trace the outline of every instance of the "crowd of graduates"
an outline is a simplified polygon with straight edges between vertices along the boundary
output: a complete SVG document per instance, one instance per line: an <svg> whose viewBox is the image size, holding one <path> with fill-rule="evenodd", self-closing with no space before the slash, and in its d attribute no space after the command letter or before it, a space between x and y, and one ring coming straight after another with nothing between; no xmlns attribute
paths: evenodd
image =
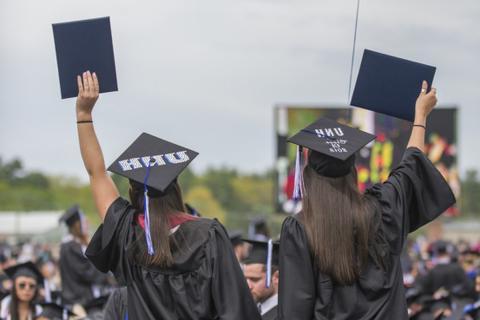
<svg viewBox="0 0 480 320"><path fill-rule="evenodd" d="M81 213L76 205L66 212L62 221L69 226L69 231L61 245L54 244L27 242L15 244L0 243L0 277L1 319L89 319L93 320L108 319L128 319L126 287L120 287L112 274L103 274L96 269L82 253L83 237L74 236L76 226L81 229ZM480 241L467 241L463 240L452 242L443 240L431 241L422 236L409 240L402 254L403 283L406 289L409 319L434 319L473 320L480 319ZM238 230L229 231L229 235L233 249L243 272L251 294L263 319L276 319L276 314L278 299L278 242L273 241L273 250L270 271L267 267L268 261L268 241L272 236L265 220L260 218L251 221L249 230L246 234ZM12 300L17 300L16 306L19 313L14 316L10 306ZM28 317L21 317L22 306L26 306ZM200 214L191 207L190 213L196 215Z"/></svg>

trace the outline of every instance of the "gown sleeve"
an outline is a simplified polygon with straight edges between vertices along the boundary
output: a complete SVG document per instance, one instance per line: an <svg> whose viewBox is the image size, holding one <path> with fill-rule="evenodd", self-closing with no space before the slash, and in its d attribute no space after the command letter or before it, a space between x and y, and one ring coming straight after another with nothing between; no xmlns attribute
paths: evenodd
<svg viewBox="0 0 480 320"><path fill-rule="evenodd" d="M218 319L227 320L261 320L261 317L251 295L239 263L235 255L229 239L225 230L220 223L215 221L211 230L211 235L213 242L211 251L213 275L212 282L212 295L214 304L218 315Z"/></svg>
<svg viewBox="0 0 480 320"><path fill-rule="evenodd" d="M126 265L125 255L126 249L131 238L131 227L133 216L135 212L127 200L119 197L112 203L107 211L103 224L98 228L88 246L85 254L98 270L105 272L112 271L121 284L125 284L126 280L124 276L126 271Z"/></svg>
<svg viewBox="0 0 480 320"><path fill-rule="evenodd" d="M455 203L455 198L448 184L439 172L425 155L417 148L411 147L406 150L400 164L390 174L389 178L382 184L376 184L366 192L379 200L384 230L394 254L400 254L407 235L433 220Z"/></svg>
<svg viewBox="0 0 480 320"><path fill-rule="evenodd" d="M314 315L315 309L327 308L329 296L325 297L321 295L317 297L316 289L318 277L310 251L306 234L304 229L300 222L294 217L287 217L282 226L280 242L279 265L279 290L278 313L278 319L282 320L313 319ZM330 285L330 281L326 281L318 285Z"/></svg>

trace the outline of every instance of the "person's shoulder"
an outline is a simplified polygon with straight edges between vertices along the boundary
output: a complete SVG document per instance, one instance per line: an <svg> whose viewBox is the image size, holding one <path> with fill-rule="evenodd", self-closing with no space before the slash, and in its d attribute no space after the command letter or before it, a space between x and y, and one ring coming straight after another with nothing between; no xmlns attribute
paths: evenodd
<svg viewBox="0 0 480 320"><path fill-rule="evenodd" d="M209 229L213 227L216 221L215 219L211 219L202 217L199 217L183 223L182 226L184 230L186 229L188 230L205 232L209 230Z"/></svg>
<svg viewBox="0 0 480 320"><path fill-rule="evenodd" d="M112 202L107 210L107 214L111 212L114 213L119 211L123 212L127 210L135 212L135 210L129 201L124 198L119 196L118 198L117 198Z"/></svg>
<svg viewBox="0 0 480 320"><path fill-rule="evenodd" d="M64 253L68 252L81 250L81 246L72 236L71 238L67 238L62 242L60 250Z"/></svg>
<svg viewBox="0 0 480 320"><path fill-rule="evenodd" d="M294 229L298 228L303 229L304 227L303 219L303 215L301 211L300 213L299 213L292 215L289 216L285 218L282 224L282 230L285 229Z"/></svg>
<svg viewBox="0 0 480 320"><path fill-rule="evenodd" d="M183 240L188 242L203 243L208 240L210 231L214 223L214 220L205 218L195 218L195 219L182 223L180 228L181 232L175 232L176 237L181 237Z"/></svg>

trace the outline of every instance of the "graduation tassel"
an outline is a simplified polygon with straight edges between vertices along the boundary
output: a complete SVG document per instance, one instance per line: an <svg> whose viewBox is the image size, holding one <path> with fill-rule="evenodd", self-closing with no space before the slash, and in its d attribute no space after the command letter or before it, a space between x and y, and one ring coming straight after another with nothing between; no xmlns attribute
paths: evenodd
<svg viewBox="0 0 480 320"><path fill-rule="evenodd" d="M68 320L68 310L65 308L63 308L62 316L62 320Z"/></svg>
<svg viewBox="0 0 480 320"><path fill-rule="evenodd" d="M144 211L145 209L144 216L145 235L146 237L147 249L148 255L154 255L154 251L150 228L149 205L148 189L147 184L150 171L150 163L147 167L147 171L146 176L144 182Z"/></svg>
<svg viewBox="0 0 480 320"><path fill-rule="evenodd" d="M266 288L270 288L271 284L272 270L272 260L273 244L273 240L271 239L268 240L267 259L266 265L267 267L266 284Z"/></svg>
<svg viewBox="0 0 480 320"><path fill-rule="evenodd" d="M297 201L301 200L302 196L303 174L302 170L303 168L303 147L297 145L296 159L295 166L294 188L293 193L293 198L296 202Z"/></svg>

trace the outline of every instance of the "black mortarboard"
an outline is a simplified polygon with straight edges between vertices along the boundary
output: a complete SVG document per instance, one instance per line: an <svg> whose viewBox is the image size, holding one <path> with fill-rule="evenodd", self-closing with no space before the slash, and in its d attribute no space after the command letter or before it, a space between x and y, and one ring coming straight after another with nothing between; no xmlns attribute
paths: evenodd
<svg viewBox="0 0 480 320"><path fill-rule="evenodd" d="M333 120L326 118L319 118L313 123L301 130L296 134L288 139L288 141L295 144L309 149L325 155L334 158L344 161L375 138L375 136L352 127L341 124Z"/></svg>
<svg viewBox="0 0 480 320"><path fill-rule="evenodd" d="M243 243L243 235L242 231L238 230L234 230L228 233L232 246L236 246Z"/></svg>
<svg viewBox="0 0 480 320"><path fill-rule="evenodd" d="M30 277L36 279L38 284L42 283L44 278L38 269L33 262L29 261L29 262L18 264L11 267L5 269L4 271L8 276L10 279L14 280L18 277L21 276Z"/></svg>
<svg viewBox="0 0 480 320"><path fill-rule="evenodd" d="M149 197L156 196L160 193L164 192L178 176L198 154L197 152L156 137L146 133L142 133L110 166L108 170L123 176L138 184L142 184L144 188L145 206L144 223L145 221L145 232L148 254L153 256L154 252L153 243L151 239L149 211Z"/></svg>
<svg viewBox="0 0 480 320"><path fill-rule="evenodd" d="M375 138L376 136L326 118L320 118L293 136L288 139L288 141L298 145L295 169L295 179L294 198L298 200L301 196L302 175L303 163L303 147L309 148L310 152L308 161L308 165L314 169L320 175L334 178L343 176L349 173L354 164L354 154L363 147Z"/></svg>
<svg viewBox="0 0 480 320"><path fill-rule="evenodd" d="M149 187L162 192L169 186L188 165L198 154L197 152L156 137L146 133L142 133L110 166L108 170L141 184L145 184Z"/></svg>
<svg viewBox="0 0 480 320"><path fill-rule="evenodd" d="M41 313L36 317L44 317L49 319L50 320L67 320L69 316L70 317L72 316L76 316L76 314L71 311L67 308L58 304L54 303L41 303L42 310Z"/></svg>
<svg viewBox="0 0 480 320"><path fill-rule="evenodd" d="M185 203L185 206L188 214L193 215L191 216L201 217L201 216L200 212L197 211L199 210L197 210L192 206L187 203Z"/></svg>
<svg viewBox="0 0 480 320"><path fill-rule="evenodd" d="M428 91L432 83L436 69L435 67L403 59L369 50L365 50L363 56L353 95L352 94L351 105L403 119L413 122L415 113L415 102L421 90L423 80L427 81L429 86Z"/></svg>
<svg viewBox="0 0 480 320"><path fill-rule="evenodd" d="M271 238L267 241L261 241L255 240L245 239L246 242L250 243L252 247L247 258L242 261L243 264L265 264L267 276L265 285L268 289L270 287L272 274L272 266L279 267L279 242L274 242Z"/></svg>
<svg viewBox="0 0 480 320"><path fill-rule="evenodd" d="M73 206L66 210L64 214L60 217L59 222L60 223L64 223L68 226L70 226L77 221L81 219L81 213L82 215L80 208L78 204L73 205Z"/></svg>
<svg viewBox="0 0 480 320"><path fill-rule="evenodd" d="M267 264L268 255L268 251L269 241L262 241L246 239L243 239L243 241L250 243L252 246L248 256L241 263L248 264L258 263L261 264ZM272 265L278 266L279 262L279 242L272 242Z"/></svg>
<svg viewBox="0 0 480 320"><path fill-rule="evenodd" d="M76 97L78 93L77 76L88 70L96 73L100 82L100 93L118 91L113 48L110 21L109 17L100 18L52 24L53 30L56 52L62 99Z"/></svg>

